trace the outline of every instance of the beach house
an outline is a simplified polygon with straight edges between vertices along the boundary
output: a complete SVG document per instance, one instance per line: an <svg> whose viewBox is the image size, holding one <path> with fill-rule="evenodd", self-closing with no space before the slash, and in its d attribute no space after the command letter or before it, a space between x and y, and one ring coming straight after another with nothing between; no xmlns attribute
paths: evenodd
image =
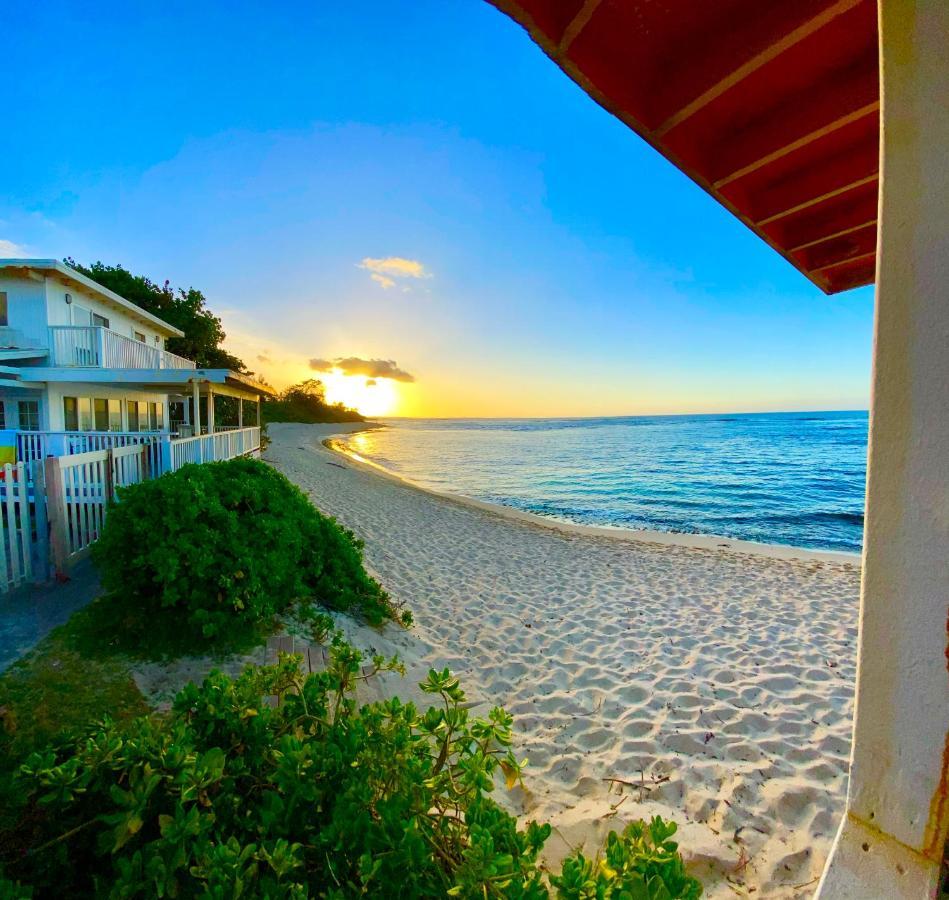
<svg viewBox="0 0 949 900"><path fill-rule="evenodd" d="M724 0L714 3L674 0L657 3L586 0L490 0L524 27L546 54L591 97L635 131L828 295L876 282L876 304L856 710L847 810L817 893L821 898L930 897L937 893L949 826L949 692L947 614L949 610L949 190L949 4L944 0Z"/></svg>
<svg viewBox="0 0 949 900"><path fill-rule="evenodd" d="M59 261L46 259L0 259L0 463L29 462L39 459L135 445L146 445L154 474L173 470L188 462L212 461L260 451L260 400L274 391L244 374L224 369L199 369L195 362L166 350L166 339L183 335L180 330Z"/></svg>

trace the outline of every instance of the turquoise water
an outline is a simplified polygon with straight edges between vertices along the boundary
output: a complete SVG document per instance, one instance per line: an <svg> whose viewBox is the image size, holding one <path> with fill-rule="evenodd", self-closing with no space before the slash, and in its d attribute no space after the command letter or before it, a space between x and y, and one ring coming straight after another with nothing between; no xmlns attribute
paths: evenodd
<svg viewBox="0 0 949 900"><path fill-rule="evenodd" d="M862 412L840 412L564 419L433 420L388 419L385 428L350 436L349 443L358 454L424 486L580 524L698 533L810 548L859 551L862 537L868 415Z"/></svg>

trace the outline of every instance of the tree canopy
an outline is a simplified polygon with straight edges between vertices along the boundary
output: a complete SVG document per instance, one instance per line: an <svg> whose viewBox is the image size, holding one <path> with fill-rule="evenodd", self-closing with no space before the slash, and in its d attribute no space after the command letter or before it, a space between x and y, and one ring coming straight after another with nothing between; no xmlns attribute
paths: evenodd
<svg viewBox="0 0 949 900"><path fill-rule="evenodd" d="M226 336L220 319L207 308L206 299L202 292L192 287L186 289L172 287L168 279L160 286L144 276L135 275L120 265L106 265L100 261L84 266L67 257L64 261L67 265L184 332L184 337L169 338L166 342L167 350L194 361L199 368L224 368L239 372L247 372L244 362L225 350L221 345Z"/></svg>
<svg viewBox="0 0 949 900"><path fill-rule="evenodd" d="M262 409L264 420L270 422L299 422L308 423L365 421L364 417L356 410L346 407L340 403L330 404L326 402L324 385L319 379L308 379L285 389L275 400L265 400Z"/></svg>

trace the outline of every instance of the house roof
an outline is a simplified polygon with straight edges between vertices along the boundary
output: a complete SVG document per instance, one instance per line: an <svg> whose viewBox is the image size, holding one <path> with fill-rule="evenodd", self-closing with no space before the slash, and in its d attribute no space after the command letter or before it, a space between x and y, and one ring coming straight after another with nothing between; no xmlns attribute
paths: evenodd
<svg viewBox="0 0 949 900"><path fill-rule="evenodd" d="M274 388L246 375L225 369L128 369L31 366L16 369L21 383L65 383L131 385L172 393L177 392L186 393L193 389L194 382L200 385L215 385L242 394L271 397L277 393Z"/></svg>
<svg viewBox="0 0 949 900"><path fill-rule="evenodd" d="M147 323L166 336L182 337L185 333L149 312L56 259L0 259L0 270L14 270L34 271L54 277L68 285L74 284L95 295L119 306L131 316Z"/></svg>
<svg viewBox="0 0 949 900"><path fill-rule="evenodd" d="M598 103L622 120L748 226L826 293L834 293L874 281L879 160L879 72L876 0L713 0L488 0L523 26L553 61Z"/></svg>

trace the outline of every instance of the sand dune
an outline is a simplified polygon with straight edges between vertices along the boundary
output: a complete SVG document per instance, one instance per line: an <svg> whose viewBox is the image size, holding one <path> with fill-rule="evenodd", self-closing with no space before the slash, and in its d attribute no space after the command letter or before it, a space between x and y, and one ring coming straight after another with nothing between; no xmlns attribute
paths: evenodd
<svg viewBox="0 0 949 900"><path fill-rule="evenodd" d="M368 564L394 598L410 606L418 623L412 633L396 640L414 671L449 665L486 703L503 705L515 716L519 754L528 757L528 792L519 790L505 800L514 811L556 825L547 856L554 863L573 846L593 852L604 834L629 819L659 812L680 822L682 849L711 896L810 897L840 818L846 790L855 667L859 570L854 562L830 561L801 552L799 559L777 558L709 545L697 547L624 540L528 524L435 496L376 473L324 449L319 442L340 426L273 425L267 458L306 491L318 507L335 516L365 539ZM354 628L360 643L394 640Z"/></svg>

